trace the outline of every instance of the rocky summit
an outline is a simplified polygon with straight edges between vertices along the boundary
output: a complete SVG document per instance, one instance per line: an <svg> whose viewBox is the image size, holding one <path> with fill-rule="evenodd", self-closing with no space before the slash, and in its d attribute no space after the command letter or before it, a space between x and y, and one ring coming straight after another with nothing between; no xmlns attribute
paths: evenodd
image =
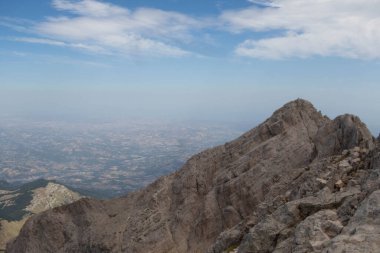
<svg viewBox="0 0 380 253"><path fill-rule="evenodd" d="M340 252L380 252L380 149L376 140L357 116L343 115L332 120L318 112L311 103L298 99L285 105L260 125L233 141L194 155L180 170L167 176L162 177L147 187L124 197L105 201L85 199L38 214L29 219L23 227L18 237L7 246L7 253L36 252L80 252L181 253L264 252L286 253L293 252Z"/></svg>

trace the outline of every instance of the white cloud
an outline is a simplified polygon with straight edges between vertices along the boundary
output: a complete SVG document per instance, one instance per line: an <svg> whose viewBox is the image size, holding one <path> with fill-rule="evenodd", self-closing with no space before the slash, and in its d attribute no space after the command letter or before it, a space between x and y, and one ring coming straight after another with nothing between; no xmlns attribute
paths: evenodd
<svg viewBox="0 0 380 253"><path fill-rule="evenodd" d="M368 59L380 58L380 0L368 0L364 1L350 0L316 0L312 1L302 0L274 0L267 3L273 7L261 8L255 6L235 11L225 11L220 18L228 27L229 31L233 32L252 31L252 37L259 32L266 31L273 32L273 37L256 39L249 39L240 44L236 49L237 55L259 58L279 58L323 56L334 56L351 58Z"/></svg>
<svg viewBox="0 0 380 253"><path fill-rule="evenodd" d="M0 24L28 35L18 41L64 47L96 53L126 56L163 56L178 57L197 54L189 52L186 48L192 48L193 43L206 43L208 33L228 31L230 36L244 32L245 40L235 47L236 55L257 58L275 59L292 58L306 58L316 56L333 56L358 59L376 59L380 57L380 0L368 0L364 2L355 0L246 0L253 4L249 7L244 9L223 11L219 17L198 18L178 12L149 8L139 8L132 10L98 0L52 0L52 6L63 14L61 16L49 17L41 22L28 24L21 20L12 20L0 17Z"/></svg>
<svg viewBox="0 0 380 253"><path fill-rule="evenodd" d="M79 1L63 0L54 0L52 3L53 7L60 11L68 12L70 15L55 17L49 17L44 21L32 26L31 31L41 38L19 38L18 41L33 43L40 43L57 46L61 46L75 48L98 53L113 54L128 56L144 55L151 56L161 56L180 57L192 54L186 50L181 48L193 40L193 32L204 27L201 21L180 13L146 8L140 8L132 11L115 5L95 0L83 0Z"/></svg>
<svg viewBox="0 0 380 253"><path fill-rule="evenodd" d="M56 9L64 11L70 11L76 13L80 15L88 16L101 17L109 17L115 15L125 15L129 13L129 11L123 8L110 4L102 2L91 0L86 0L78 1L74 2L69 0L53 0L53 5Z"/></svg>
<svg viewBox="0 0 380 253"><path fill-rule="evenodd" d="M17 37L13 38L10 38L9 40L21 42L25 42L39 44L44 44L58 46L67 46L67 44L63 42L49 39L36 38L26 37Z"/></svg>
<svg viewBox="0 0 380 253"><path fill-rule="evenodd" d="M37 44L42 44L56 46L63 47L67 47L81 49L86 49L84 50L100 53L106 53L106 51L104 48L94 45L88 45L81 43L69 43L61 41L59 41L51 39L40 38L30 37L13 37L9 38L5 38L8 40L13 41L30 43Z"/></svg>

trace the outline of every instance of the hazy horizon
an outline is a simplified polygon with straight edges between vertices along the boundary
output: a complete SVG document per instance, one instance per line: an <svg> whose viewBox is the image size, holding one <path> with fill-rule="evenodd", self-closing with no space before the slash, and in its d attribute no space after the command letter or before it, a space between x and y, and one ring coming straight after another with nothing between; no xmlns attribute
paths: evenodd
<svg viewBox="0 0 380 253"><path fill-rule="evenodd" d="M5 92L0 94L0 120L15 119L15 120L57 122L100 123L104 122L113 123L141 120L148 122L190 122L216 123L240 126L240 130L248 130L255 127L269 117L277 109L289 101L299 98L308 99L319 110L325 115L332 119L345 113L357 115L367 126L375 137L380 133L380 126L376 116L379 109L375 105L375 98L365 102L365 96L354 101L342 98L340 102L333 94L340 91L327 92L326 96L313 92L313 96L303 96L293 97L283 94L268 94L273 91L268 91L250 96L247 90L244 94L239 94L240 99L230 97L234 95L231 91L228 96L208 99L207 94L194 95L194 101L186 101L186 96L177 97L172 99L168 97L156 97L156 103L151 101L155 98L148 99L150 102L124 100L122 92L105 98L103 93L93 94L82 98L77 92L76 97L65 96L64 92L40 91L28 91L27 93L19 92L9 95ZM352 90L343 97L353 97L359 94ZM224 103L218 99L233 100L237 100ZM124 90L126 95L133 95Z"/></svg>
<svg viewBox="0 0 380 253"><path fill-rule="evenodd" d="M356 3L342 1L330 2L316 2L311 5L308 1L250 1L246 0L228 1L193 1L189 3L183 0L151 1L97 1L93 0L71 1L67 0L17 1L0 1L0 117L47 120L115 120L137 118L176 121L199 121L222 122L244 125L244 129L253 127L271 115L274 110L291 100L301 97L312 102L316 108L331 118L346 113L358 115L368 126L376 137L380 131L380 124L377 118L380 112L379 64L380 52L378 48L380 20L373 11L380 5L379 1L358 8Z"/></svg>

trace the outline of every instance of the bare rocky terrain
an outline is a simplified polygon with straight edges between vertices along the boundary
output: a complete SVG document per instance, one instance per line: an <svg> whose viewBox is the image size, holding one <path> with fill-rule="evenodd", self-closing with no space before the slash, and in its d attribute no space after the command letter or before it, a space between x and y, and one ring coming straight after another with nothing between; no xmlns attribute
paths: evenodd
<svg viewBox="0 0 380 253"><path fill-rule="evenodd" d="M286 104L260 125L233 141L195 155L178 171L160 178L145 188L117 199L105 200L82 199L73 203L37 214L27 221L17 238L7 245L7 252L13 253L32 252L106 252L205 253L220 253L225 252L254 253L322 252L326 253L377 252L380 247L380 149L378 143L358 117L346 114L332 120L321 114L309 102L299 99Z"/></svg>

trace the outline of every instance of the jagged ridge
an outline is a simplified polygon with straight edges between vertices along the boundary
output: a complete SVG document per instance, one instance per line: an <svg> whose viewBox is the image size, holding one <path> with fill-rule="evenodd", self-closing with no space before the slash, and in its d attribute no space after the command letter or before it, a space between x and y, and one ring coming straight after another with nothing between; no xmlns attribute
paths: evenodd
<svg viewBox="0 0 380 253"><path fill-rule="evenodd" d="M302 235L298 226L309 219L310 223L330 219L338 227L348 224L356 209L338 209L349 205L346 201L355 199L358 207L363 200L363 189L335 191L344 188L352 178L351 174L363 170L369 173L362 173L357 177L361 180L365 180L374 165L368 161L374 157L374 139L363 123L356 116L344 115L331 120L321 114L307 101L299 99L285 105L262 124L233 141L222 146L210 149L194 156L177 172L161 178L146 188L122 198L105 201L86 199L35 216L26 223L17 239L8 246L8 252L171 252L221 252L238 247L239 252L291 252L295 250L294 245L305 245L297 241L297 233ZM348 155L341 155L343 151L350 149L347 154L359 154L357 163L346 159ZM308 251L302 251L306 247L298 247L301 252L314 252L310 237L307 242ZM337 238L339 233L330 233L327 241ZM348 163L347 169L341 171L340 162ZM368 188L366 197L373 188Z"/></svg>

